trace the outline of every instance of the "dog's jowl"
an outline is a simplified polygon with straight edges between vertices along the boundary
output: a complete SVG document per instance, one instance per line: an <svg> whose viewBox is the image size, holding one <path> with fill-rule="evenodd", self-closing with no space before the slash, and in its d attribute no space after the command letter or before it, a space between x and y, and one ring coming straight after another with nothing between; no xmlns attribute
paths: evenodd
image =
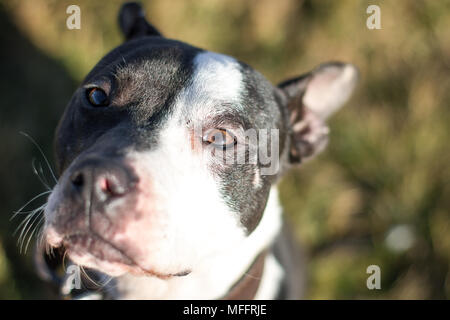
<svg viewBox="0 0 450 320"><path fill-rule="evenodd" d="M105 280L101 292L103 298L182 299L254 299L298 298L300 279L289 280L298 275L297 251L289 244L282 223L275 184L287 170L316 155L326 146L328 131L325 120L348 99L357 81L357 70L353 65L335 62L323 64L308 73L275 86L248 65L232 57L200 49L179 41L168 39L146 21L138 4L125 4L121 10L118 21L127 41L108 54L96 65L73 95L58 126L55 139L57 162L60 178L49 198L45 212L44 238L47 248L64 250L70 263L84 267L97 279Z"/></svg>

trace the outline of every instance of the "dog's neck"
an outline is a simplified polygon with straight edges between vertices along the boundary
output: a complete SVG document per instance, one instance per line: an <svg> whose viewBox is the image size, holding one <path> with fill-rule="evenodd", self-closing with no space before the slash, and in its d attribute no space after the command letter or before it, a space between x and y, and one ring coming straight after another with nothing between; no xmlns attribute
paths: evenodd
<svg viewBox="0 0 450 320"><path fill-rule="evenodd" d="M271 191L263 217L259 225L239 248L235 248L210 259L199 268L195 270L188 276L163 280L152 277L141 277L126 275L116 278L111 283L110 288L106 287L107 292L113 299L218 299L226 297L234 285L239 285L239 282L250 268L260 254L270 246L281 228L281 208L279 204L277 188L273 187ZM281 279L281 269L269 251L264 258L264 269L255 295L256 299L271 299L275 297L278 289L276 283Z"/></svg>

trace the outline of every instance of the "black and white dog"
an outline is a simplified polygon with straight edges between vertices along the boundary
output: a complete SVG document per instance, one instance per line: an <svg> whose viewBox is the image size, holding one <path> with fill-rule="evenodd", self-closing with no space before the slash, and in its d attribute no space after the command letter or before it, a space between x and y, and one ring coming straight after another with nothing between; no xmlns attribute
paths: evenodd
<svg viewBox="0 0 450 320"><path fill-rule="evenodd" d="M60 178L46 204L43 238L47 248L62 248L71 263L87 268L97 279L109 279L101 289L103 298L130 299L267 299L298 297L297 281L287 280L298 271L293 262L296 250L286 254L282 224L282 214L275 185L279 178L290 168L317 154L327 143L328 130L324 121L348 99L356 84L358 72L353 65L341 63L326 63L306 74L274 86L250 66L229 56L207 51L164 37L146 21L139 5L132 3L123 5L119 17L120 25L127 41L109 53L97 64L74 94L58 126L55 139L56 157Z"/></svg>

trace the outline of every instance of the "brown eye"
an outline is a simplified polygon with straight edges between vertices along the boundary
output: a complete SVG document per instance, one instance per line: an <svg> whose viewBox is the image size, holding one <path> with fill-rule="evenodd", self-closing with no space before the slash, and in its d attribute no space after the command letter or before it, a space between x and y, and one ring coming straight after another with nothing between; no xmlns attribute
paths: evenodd
<svg viewBox="0 0 450 320"><path fill-rule="evenodd" d="M206 132L203 137L203 141L208 144L210 144L216 147L226 149L226 148L234 146L237 142L235 137L228 131L224 129L211 129Z"/></svg>
<svg viewBox="0 0 450 320"><path fill-rule="evenodd" d="M96 107L105 106L109 104L108 96L107 95L103 89L95 87L96 88L91 88L87 89L87 96L89 101L92 105Z"/></svg>

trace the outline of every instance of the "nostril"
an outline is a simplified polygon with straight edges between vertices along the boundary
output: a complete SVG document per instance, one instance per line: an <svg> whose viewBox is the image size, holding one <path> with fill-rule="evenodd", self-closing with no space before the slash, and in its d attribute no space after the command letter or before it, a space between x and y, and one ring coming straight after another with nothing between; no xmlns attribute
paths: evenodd
<svg viewBox="0 0 450 320"><path fill-rule="evenodd" d="M107 178L101 178L99 184L101 190L106 193L110 193L111 191L111 185Z"/></svg>
<svg viewBox="0 0 450 320"><path fill-rule="evenodd" d="M100 189L105 193L111 195L115 195L119 193L116 186L110 179L106 178L101 178L99 182Z"/></svg>
<svg viewBox="0 0 450 320"><path fill-rule="evenodd" d="M126 193L126 189L124 185L113 176L114 177L101 177L98 182L100 189L104 194L108 194L110 196L120 196Z"/></svg>
<svg viewBox="0 0 450 320"><path fill-rule="evenodd" d="M80 172L76 172L71 176L71 180L72 184L76 187L80 187L83 186L84 182L84 178L82 173Z"/></svg>

